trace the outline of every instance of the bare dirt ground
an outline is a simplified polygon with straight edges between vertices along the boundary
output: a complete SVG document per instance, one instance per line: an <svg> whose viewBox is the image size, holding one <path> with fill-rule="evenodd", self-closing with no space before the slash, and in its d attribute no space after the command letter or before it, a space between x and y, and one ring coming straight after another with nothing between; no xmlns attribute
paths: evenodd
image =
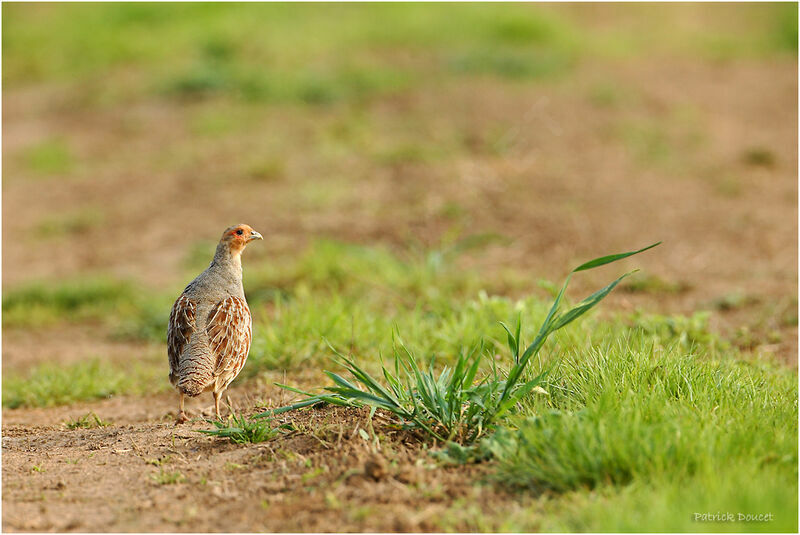
<svg viewBox="0 0 800 535"><path fill-rule="evenodd" d="M510 240L462 262L487 272L511 267L556 281L579 260L664 239L662 247L636 261L646 272L684 286L681 292L654 295L617 292L607 307L688 313L736 291L752 297L743 308L714 310L713 327L730 334L743 325L780 334L779 339L755 344L795 367L797 362L797 326L779 321L779 315L797 307L797 63L739 61L716 64L635 61L597 68L586 64L567 82L500 89L496 84L478 82L446 88L448 99L421 91L371 104L368 112L379 129L403 115L441 117L452 123L422 125L416 135L424 138L457 127L475 149L454 161L395 162L371 168L356 158L347 180L354 190L335 205L319 205L296 194L331 173L310 148L286 154L293 181L247 182L247 194L226 185L230 168L220 164L259 147L254 137L239 147L211 140L194 144L179 171L156 173L136 155L168 153L186 132L188 110L157 103L74 115L56 90L4 92L4 152L23 145L42 131L71 130L80 155L116 154L115 165L99 165L69 180L33 183L15 177L15 162L8 162L3 181L3 287L8 288L29 280L69 277L90 270L135 277L157 288L176 288L185 250L185 231L211 240L230 222L246 221L268 237L261 257L301 247L318 237L403 246L414 235L433 245L451 227L498 233ZM173 426L175 396L166 394L145 398L121 398L67 407L3 410L3 529L7 531L403 531L500 529L476 523L482 511L499 520L521 514L529 498L504 499L502 486L483 482L482 467L429 470L431 460L414 439L382 422L380 451L373 448L357 432L366 425L366 414L335 409L313 411L294 421L303 429L262 445L237 446L193 432L204 423ZM92 338L85 331L64 327L39 343L17 332L3 333L3 371L46 361L71 361L100 354L131 356L149 349ZM101 207L105 223L56 242L30 238L33 228L64 207ZM315 139L315 129L334 121L323 109L313 122L287 121L281 111L264 111L263 124L282 125L282 137ZM229 395L246 415L256 402L277 396L274 386L235 383ZM617 106L599 105L586 96L590 89L612 79L636 96ZM636 146L620 141L619 125L625 123L646 137L654 124L663 129L638 157ZM91 411L113 424L105 428L66 430L62 423ZM509 148L500 157L489 148L488 132L500 124ZM655 166L639 162L664 142L669 153ZM158 475L178 471L185 481L162 485Z"/></svg>

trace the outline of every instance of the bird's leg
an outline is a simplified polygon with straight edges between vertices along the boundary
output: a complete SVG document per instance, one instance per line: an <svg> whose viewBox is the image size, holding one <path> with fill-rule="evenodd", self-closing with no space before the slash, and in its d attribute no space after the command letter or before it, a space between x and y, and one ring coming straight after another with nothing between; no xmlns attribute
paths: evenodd
<svg viewBox="0 0 800 535"><path fill-rule="evenodd" d="M189 420L186 415L184 411L184 398L185 396L183 392L179 392L179 412L176 424L177 423L183 423Z"/></svg>
<svg viewBox="0 0 800 535"><path fill-rule="evenodd" d="M220 401L222 393L222 391L214 391L213 394L215 405L215 410L216 416L218 420L221 420L220 407Z"/></svg>

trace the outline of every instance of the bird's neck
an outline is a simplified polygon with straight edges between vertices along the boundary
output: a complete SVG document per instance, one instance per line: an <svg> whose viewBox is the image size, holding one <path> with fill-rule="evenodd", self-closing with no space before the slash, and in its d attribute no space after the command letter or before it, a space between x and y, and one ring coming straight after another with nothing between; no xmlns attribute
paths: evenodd
<svg viewBox="0 0 800 535"><path fill-rule="evenodd" d="M234 250L224 243L220 243L217 248L210 267L217 267L221 269L232 269L239 277L241 279L242 272L241 255L242 249L238 249Z"/></svg>

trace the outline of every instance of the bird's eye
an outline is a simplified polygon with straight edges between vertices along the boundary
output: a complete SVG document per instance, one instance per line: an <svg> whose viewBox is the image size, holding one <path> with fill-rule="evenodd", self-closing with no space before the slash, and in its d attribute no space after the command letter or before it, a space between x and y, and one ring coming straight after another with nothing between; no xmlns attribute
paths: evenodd
<svg viewBox="0 0 800 535"><path fill-rule="evenodd" d="M243 230L241 229L237 230L236 233L237 235L241 235L243 234Z"/></svg>

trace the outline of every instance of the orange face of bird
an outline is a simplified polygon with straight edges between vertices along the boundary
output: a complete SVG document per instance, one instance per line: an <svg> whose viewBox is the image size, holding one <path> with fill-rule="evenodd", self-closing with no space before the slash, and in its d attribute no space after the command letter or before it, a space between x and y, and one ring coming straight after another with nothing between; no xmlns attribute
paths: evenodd
<svg viewBox="0 0 800 535"><path fill-rule="evenodd" d="M232 252L240 252L250 241L263 239L262 235L253 229L249 225L243 224L239 224L228 228L223 234L222 241L228 243Z"/></svg>

